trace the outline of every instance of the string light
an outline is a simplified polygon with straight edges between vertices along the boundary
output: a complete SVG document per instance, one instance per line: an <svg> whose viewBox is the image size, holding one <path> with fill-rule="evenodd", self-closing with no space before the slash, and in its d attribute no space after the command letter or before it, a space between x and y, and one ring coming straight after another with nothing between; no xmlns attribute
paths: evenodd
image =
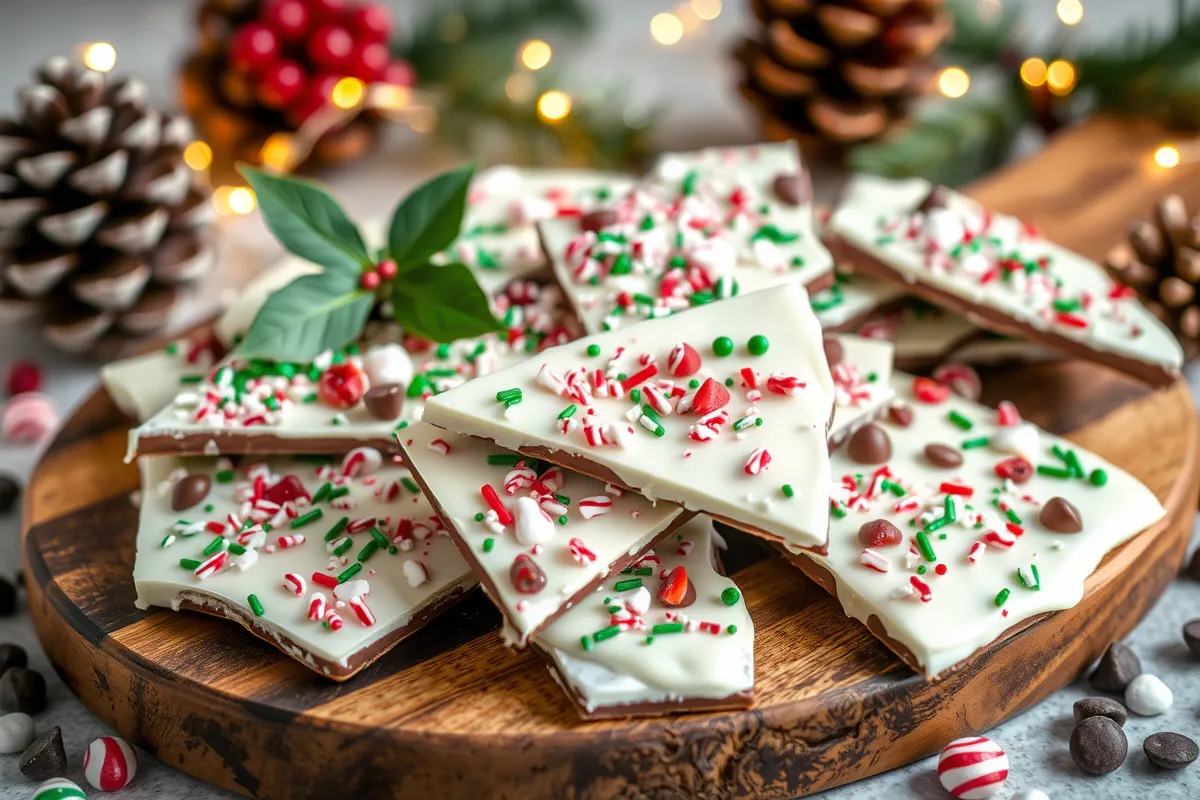
<svg viewBox="0 0 1200 800"><path fill-rule="evenodd" d="M1030 57L1023 62L1020 68L1020 76L1023 82L1032 87L1039 87L1045 84L1047 79L1047 67L1046 63L1043 59L1036 57Z"/></svg>
<svg viewBox="0 0 1200 800"><path fill-rule="evenodd" d="M282 172L290 171L292 165L291 160L293 152L292 137L286 132L276 132L266 140L261 150L261 162L267 168Z"/></svg>
<svg viewBox="0 0 1200 800"><path fill-rule="evenodd" d="M251 213L255 208L257 204L254 192L246 186L220 186L213 191L212 201L217 213L223 215L243 215Z"/></svg>
<svg viewBox="0 0 1200 800"><path fill-rule="evenodd" d="M1156 149L1154 153L1153 158L1156 164L1164 169L1172 169L1176 167L1181 163L1182 157L1179 148L1173 144L1164 144Z"/></svg>
<svg viewBox="0 0 1200 800"><path fill-rule="evenodd" d="M544 92L538 99L537 108L539 115L548 122L557 122L568 116L571 109L571 98L563 92L556 90Z"/></svg>
<svg viewBox="0 0 1200 800"><path fill-rule="evenodd" d="M720 14L722 10L722 4L721 0L692 0L691 4L693 12L699 19L706 21L711 21L717 18Z"/></svg>
<svg viewBox="0 0 1200 800"><path fill-rule="evenodd" d="M1056 7L1056 13L1058 17L1065 25L1072 26L1076 25L1082 20L1084 11L1080 0L1058 0Z"/></svg>
<svg viewBox="0 0 1200 800"><path fill-rule="evenodd" d="M682 21L672 13L661 13L654 16L650 23L650 31L653 38L659 43L666 46L674 45L682 39L684 32Z"/></svg>
<svg viewBox="0 0 1200 800"><path fill-rule="evenodd" d="M527 73L515 73L508 78L505 83L505 91L506 95L511 101L519 103L527 101L532 96L534 89L534 79Z"/></svg>
<svg viewBox="0 0 1200 800"><path fill-rule="evenodd" d="M200 172L207 170L211 165L213 158L213 153L211 147L205 142L197 140L190 143L186 146L183 152L183 159L186 165L193 170Z"/></svg>
<svg viewBox="0 0 1200 800"><path fill-rule="evenodd" d="M341 109L349 109L357 107L362 101L365 95L365 85L362 80L352 77L344 77L337 81L331 92L331 99L334 105Z"/></svg>
<svg viewBox="0 0 1200 800"><path fill-rule="evenodd" d="M552 50L549 44L541 40L531 40L523 45L520 51L520 61L527 69L536 71L543 68L550 62L552 55Z"/></svg>
<svg viewBox="0 0 1200 800"><path fill-rule="evenodd" d="M109 72L114 68L116 61L116 52L114 46L106 42L95 42L85 46L83 51L82 60L89 69L99 72Z"/></svg>
<svg viewBox="0 0 1200 800"><path fill-rule="evenodd" d="M1058 96L1066 96L1073 90L1076 80L1075 68L1068 62L1062 59L1051 62L1047 68L1046 81L1051 92Z"/></svg>
<svg viewBox="0 0 1200 800"><path fill-rule="evenodd" d="M966 71L958 67L947 67L940 72L938 78L939 91L948 98L959 98L966 94L970 85L970 77Z"/></svg>

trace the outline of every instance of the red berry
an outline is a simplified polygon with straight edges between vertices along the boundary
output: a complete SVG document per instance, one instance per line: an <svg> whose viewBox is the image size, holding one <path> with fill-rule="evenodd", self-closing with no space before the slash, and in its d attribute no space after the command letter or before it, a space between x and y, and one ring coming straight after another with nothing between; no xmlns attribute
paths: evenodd
<svg viewBox="0 0 1200 800"><path fill-rule="evenodd" d="M312 499L300 478L293 474L287 474L265 491L264 496L268 501L281 505L286 502L295 500L299 498Z"/></svg>
<svg viewBox="0 0 1200 800"><path fill-rule="evenodd" d="M323 402L336 408L345 409L353 408L361 400L366 388L366 378L364 372L353 364L347 362L333 365L321 374L318 384L318 395Z"/></svg>
<svg viewBox="0 0 1200 800"><path fill-rule="evenodd" d="M314 64L321 69L343 72L354 50L354 41L349 31L339 26L325 26L318 29L309 39L307 45L307 53Z"/></svg>
<svg viewBox="0 0 1200 800"><path fill-rule="evenodd" d="M936 404L941 403L948 399L951 393L950 387L939 383L929 378L923 377L918 377L913 380L912 389L913 394L919 401L929 404Z"/></svg>
<svg viewBox="0 0 1200 800"><path fill-rule="evenodd" d="M345 23L356 36L359 41L368 42L386 42L390 35L392 27L390 14L386 6L382 4L369 4L352 9L346 14Z"/></svg>
<svg viewBox="0 0 1200 800"><path fill-rule="evenodd" d="M389 280L395 277L397 273L397 264L391 260L387 260L378 264L376 271L383 280Z"/></svg>
<svg viewBox="0 0 1200 800"><path fill-rule="evenodd" d="M296 62L284 59L266 68L259 83L257 93L262 103L269 107L279 109L289 107L299 99L303 93L306 75L302 67Z"/></svg>
<svg viewBox="0 0 1200 800"><path fill-rule="evenodd" d="M900 544L903 538L901 533L895 525L885 519L878 519L866 523L860 527L858 534L859 541L865 548L875 548Z"/></svg>
<svg viewBox="0 0 1200 800"><path fill-rule="evenodd" d="M346 61L346 71L351 75L369 83L381 81L385 75L389 62L390 55L386 45L381 43L357 44Z"/></svg>
<svg viewBox="0 0 1200 800"><path fill-rule="evenodd" d="M380 274L376 271L369 271L362 274L360 280L361 288L367 291L374 291L380 285L381 279Z"/></svg>
<svg viewBox="0 0 1200 800"><path fill-rule="evenodd" d="M1023 484L1030 480L1034 473L1034 468L1030 462L1019 456L1013 456L996 464L994 470L998 477L1012 480L1017 485Z"/></svg>
<svg viewBox="0 0 1200 800"><path fill-rule="evenodd" d="M342 16L346 10L346 0L305 0L314 19L323 22L331 21Z"/></svg>
<svg viewBox="0 0 1200 800"><path fill-rule="evenodd" d="M10 368L7 376L6 385L7 392L10 396L28 392L37 392L42 386L43 375L39 367L31 361L23 360L14 363Z"/></svg>
<svg viewBox="0 0 1200 800"><path fill-rule="evenodd" d="M284 41L297 41L303 38L309 30L310 16L309 10L301 0L269 0L260 16L261 20L273 30Z"/></svg>
<svg viewBox="0 0 1200 800"><path fill-rule="evenodd" d="M264 69L275 61L279 51L279 41L274 31L260 23L249 23L236 30L230 42L229 51L230 62L237 68L247 72L256 72Z"/></svg>
<svg viewBox="0 0 1200 800"><path fill-rule="evenodd" d="M390 62L384 73L383 80L386 84L405 87L413 87L416 83L416 73L408 62L400 60Z"/></svg>
<svg viewBox="0 0 1200 800"><path fill-rule="evenodd" d="M702 416L706 415L722 408L730 402L731 397L727 388L709 376L697 391L693 400L692 411L696 414Z"/></svg>
<svg viewBox="0 0 1200 800"><path fill-rule="evenodd" d="M664 605L675 607L690 605L687 601L688 597L689 581L686 568L681 565L672 569L658 591L657 597ZM695 594L693 590L692 595L693 603Z"/></svg>

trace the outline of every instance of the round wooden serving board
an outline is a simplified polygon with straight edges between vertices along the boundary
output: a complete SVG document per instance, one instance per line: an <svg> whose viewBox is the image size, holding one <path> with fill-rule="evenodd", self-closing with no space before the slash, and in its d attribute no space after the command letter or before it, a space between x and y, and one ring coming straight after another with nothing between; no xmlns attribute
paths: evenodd
<svg viewBox="0 0 1200 800"><path fill-rule="evenodd" d="M952 738L992 727L1073 679L1112 641L1132 629L1177 572L1192 526L1198 485L1196 420L1184 385L1155 393L1104 369L1076 362L996 370L985 377L985 402L1013 399L1027 417L1120 465L1154 489L1169 511L1165 521L1110 554L1090 580L1078 607L1045 617L982 651L940 681L928 682L913 673L814 584L758 541L731 533L727 567L743 591L756 626L756 707L750 711L635 721L582 722L537 657L505 650L498 634L499 616L478 592L344 685L324 680L232 624L197 614L135 609L132 571L137 513L128 495L138 486L137 470L121 463L128 423L101 390L71 417L42 462L27 493L25 547L29 603L42 643L64 679L93 711L164 761L220 787L264 798L349 796L393 798L464 797L642 798L791 797L863 778L936 751ZM1160 133L1101 120L1067 134L1038 158L1042 171L1023 164L975 193L999 208L1019 211L1067 244L1097 256L1166 184L1139 165ZM1021 186L1024 174L1037 176L1032 189Z"/></svg>

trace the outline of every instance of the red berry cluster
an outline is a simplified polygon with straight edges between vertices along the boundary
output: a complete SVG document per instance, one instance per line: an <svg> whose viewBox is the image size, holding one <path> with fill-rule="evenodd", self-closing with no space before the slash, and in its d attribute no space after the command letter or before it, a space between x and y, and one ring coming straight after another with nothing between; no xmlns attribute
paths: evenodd
<svg viewBox="0 0 1200 800"><path fill-rule="evenodd" d="M383 281L390 280L396 276L397 272L397 264L391 260L385 260L376 265L374 269L363 272L360 278L360 284L361 288L367 291L373 291L378 288Z"/></svg>
<svg viewBox="0 0 1200 800"><path fill-rule="evenodd" d="M286 113L294 124L298 125L329 103L335 85L342 77L356 77L368 83L383 82L405 86L413 85L415 77L410 65L403 61L391 59L387 44L391 31L391 20L387 8L381 3L356 4L340 0L263 0L257 18L236 28L229 39L228 54L231 67L250 79L260 103Z"/></svg>

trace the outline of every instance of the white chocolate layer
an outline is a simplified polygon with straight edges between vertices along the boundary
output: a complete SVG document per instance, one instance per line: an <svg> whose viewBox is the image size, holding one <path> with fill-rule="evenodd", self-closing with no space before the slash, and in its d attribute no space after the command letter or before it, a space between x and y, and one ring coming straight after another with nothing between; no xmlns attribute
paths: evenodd
<svg viewBox="0 0 1200 800"><path fill-rule="evenodd" d="M171 402L179 390L182 379L203 374L209 365L189 363L185 356L187 341L175 343L176 352L163 349L102 365L100 372L101 381L117 406L124 413L140 422L144 422Z"/></svg>

